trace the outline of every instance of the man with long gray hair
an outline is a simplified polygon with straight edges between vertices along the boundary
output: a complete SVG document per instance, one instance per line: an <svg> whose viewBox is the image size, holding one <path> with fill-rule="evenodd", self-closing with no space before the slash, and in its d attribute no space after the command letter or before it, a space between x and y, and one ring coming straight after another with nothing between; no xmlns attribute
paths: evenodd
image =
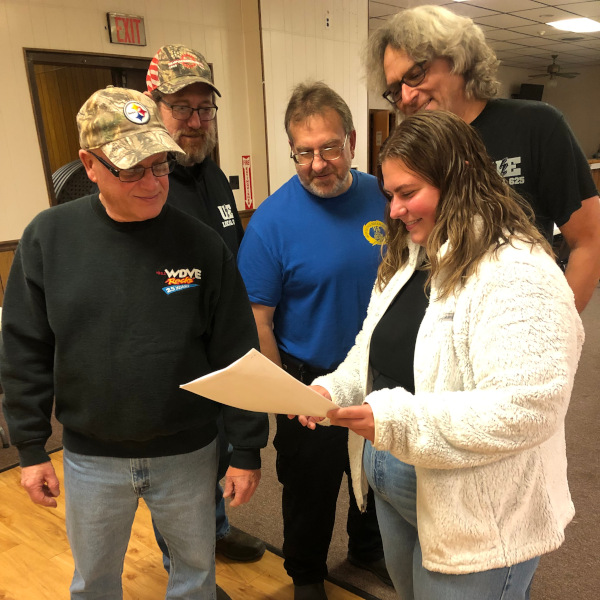
<svg viewBox="0 0 600 600"><path fill-rule="evenodd" d="M535 213L536 224L551 243L555 223L571 249L565 275L574 293L578 310L585 309L600 276L600 203L587 161L564 117L558 110L542 102L496 98L498 92L497 69L499 62L484 37L482 30L469 19L437 6L421 6L400 12L374 32L369 39L366 58L366 68L370 88L378 92L403 114L409 115L421 110L443 109L453 112L478 131L498 169L510 185L530 203Z"/></svg>

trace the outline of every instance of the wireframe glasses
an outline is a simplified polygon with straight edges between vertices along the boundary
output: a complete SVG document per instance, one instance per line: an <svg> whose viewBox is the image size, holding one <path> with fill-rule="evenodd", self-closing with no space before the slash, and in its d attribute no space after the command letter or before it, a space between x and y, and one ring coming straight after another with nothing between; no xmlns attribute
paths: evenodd
<svg viewBox="0 0 600 600"><path fill-rule="evenodd" d="M342 146L333 146L319 149L317 153L320 158L325 161L331 161L339 159L342 154L348 139L348 134L346 134L344 142ZM297 165L307 165L313 162L315 155L315 151L304 151L297 153L291 152L290 156Z"/></svg>
<svg viewBox="0 0 600 600"><path fill-rule="evenodd" d="M102 158L90 150L87 151L91 154L116 177L122 182L129 183L141 180L144 177L146 170L150 169L155 177L162 177L168 175L173 171L177 161L170 157L166 161L154 164L152 166L148 167L137 166L129 169L118 169L114 167Z"/></svg>
<svg viewBox="0 0 600 600"><path fill-rule="evenodd" d="M199 119L202 121L207 121L214 120L216 116L218 108L217 106L211 106L194 108L183 105L171 105L162 98L158 100L171 109L172 117L177 120L186 121L190 119L194 112L198 112Z"/></svg>
<svg viewBox="0 0 600 600"><path fill-rule="evenodd" d="M383 98L394 105L400 100L402 92L402 86L404 85L413 88L422 83L429 67L423 67L428 61L424 61L415 64L400 81L396 82L387 90L382 94Z"/></svg>

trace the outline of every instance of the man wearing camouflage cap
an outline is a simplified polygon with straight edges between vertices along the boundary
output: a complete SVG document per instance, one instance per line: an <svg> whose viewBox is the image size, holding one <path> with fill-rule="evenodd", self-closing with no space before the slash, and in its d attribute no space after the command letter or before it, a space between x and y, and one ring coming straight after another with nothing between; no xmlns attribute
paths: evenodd
<svg viewBox="0 0 600 600"><path fill-rule="evenodd" d="M180 389L178 385L230 364L258 344L253 317L233 256L212 229L166 204L172 162L170 153L182 153L161 122L155 103L140 93L115 87L93 93L77 115L81 146L80 159L100 192L41 212L27 227L18 246L5 293L0 358L5 411L12 442L19 450L23 485L34 503L56 508L60 485L44 445L51 432L50 419L53 407L63 429L67 530L75 565L70 598L87 600L122 597L121 580L123 562L139 498L144 499L167 543L172 560L166 598L209 599L215 598L214 504L217 418L222 413L233 447L232 463L238 476L228 481L236 505L249 501L260 479L260 449L267 444L267 416L225 407Z"/></svg>
<svg viewBox="0 0 600 600"><path fill-rule="evenodd" d="M243 235L243 229L229 183L224 173L209 156L217 143L215 120L217 109L214 96L222 96L214 84L208 63L201 53L182 45L166 45L159 49L149 67L146 80L149 95L156 101L163 120L169 132L187 154L178 157L178 163L170 177L170 190L167 202L199 219L219 233L235 257ZM230 526L226 515L222 489L217 482L216 491L216 550L232 560L241 561L257 560L264 554L265 546L262 541ZM219 480L225 473L229 464L228 442L221 427L219 434ZM157 540L165 555L165 565L168 570L168 558L161 536L157 533Z"/></svg>

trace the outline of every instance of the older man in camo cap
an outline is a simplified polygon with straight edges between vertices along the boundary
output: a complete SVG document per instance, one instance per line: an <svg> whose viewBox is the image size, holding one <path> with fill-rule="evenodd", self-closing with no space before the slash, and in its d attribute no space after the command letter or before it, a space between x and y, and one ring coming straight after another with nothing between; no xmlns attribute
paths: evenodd
<svg viewBox="0 0 600 600"><path fill-rule="evenodd" d="M147 73L147 92L157 103L162 118L168 130L186 154L178 159L178 164L170 177L170 191L167 199L168 203L199 219L219 233L232 253L236 256L244 232L229 181L221 169L211 158L211 154L217 143L216 120L217 109L215 98L222 95L215 85L209 63L201 53L184 45L172 44L161 47L152 60ZM265 551L265 546L262 541L230 525L226 512L222 489L217 482L216 493L216 551L234 561L253 561L261 558ZM229 444L222 427L220 427L219 480L229 468ZM168 552L158 533L157 540L165 556L165 565L168 569Z"/></svg>
<svg viewBox="0 0 600 600"><path fill-rule="evenodd" d="M80 156L90 178L97 183L100 192L42 212L27 227L18 246L5 294L0 358L6 418L13 444L19 449L23 485L34 503L56 508L60 485L44 445L51 432L50 419L53 407L64 431L64 476L67 530L75 564L70 598L90 600L122 597L121 581L123 562L139 498L144 499L170 550L171 566L166 598L211 599L215 596L214 535L217 418L224 418L233 447L232 461L240 475L228 484L235 505L249 501L260 478L260 450L267 442L267 416L228 408L180 389L180 384L226 366L259 344L246 292L230 252L212 229L165 203L173 154L182 152L166 131L152 99L131 90L108 88L92 95L77 115L81 146Z"/></svg>

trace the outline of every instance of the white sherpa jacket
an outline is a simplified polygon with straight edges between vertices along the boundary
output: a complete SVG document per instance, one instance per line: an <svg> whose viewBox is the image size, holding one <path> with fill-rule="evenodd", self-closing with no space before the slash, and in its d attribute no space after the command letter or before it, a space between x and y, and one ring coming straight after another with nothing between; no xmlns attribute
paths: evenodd
<svg viewBox="0 0 600 600"><path fill-rule="evenodd" d="M333 373L312 382L328 389L334 402L342 407L369 402L375 415L375 446L416 467L418 528L425 569L450 574L470 573L512 565L556 549L564 541L564 529L575 514L567 483L564 421L584 337L582 324L574 305L574 297L561 271L547 254L517 241L500 249L496 256L490 254L460 291L443 301L436 300L436 281L432 282L430 301L417 337L414 362L415 395L399 387L370 393L372 378L369 366L369 348L373 329L419 263L422 249L411 244L409 263L394 276L382 292L374 290L363 327L345 361ZM354 490L359 507L365 504L367 483L362 464L363 439L350 431L349 448Z"/></svg>

